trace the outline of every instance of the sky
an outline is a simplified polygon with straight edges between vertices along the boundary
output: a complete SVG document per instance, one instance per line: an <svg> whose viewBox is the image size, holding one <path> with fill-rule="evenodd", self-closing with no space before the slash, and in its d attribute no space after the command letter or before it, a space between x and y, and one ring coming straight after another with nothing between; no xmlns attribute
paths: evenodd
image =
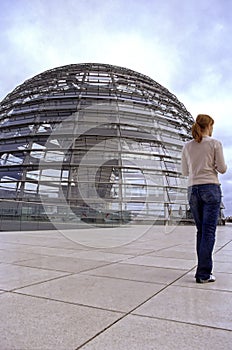
<svg viewBox="0 0 232 350"><path fill-rule="evenodd" d="M232 0L226 0L119 0L0 0L0 100L24 81L42 72L62 65L91 62L112 64L132 69L148 76L165 87L180 100L195 119L198 113L210 114L215 120L214 132L213 136L222 142L226 161L228 168L227 173L220 176L225 207L224 215L232 215L232 95L232 47L231 43L232 31Z"/></svg>

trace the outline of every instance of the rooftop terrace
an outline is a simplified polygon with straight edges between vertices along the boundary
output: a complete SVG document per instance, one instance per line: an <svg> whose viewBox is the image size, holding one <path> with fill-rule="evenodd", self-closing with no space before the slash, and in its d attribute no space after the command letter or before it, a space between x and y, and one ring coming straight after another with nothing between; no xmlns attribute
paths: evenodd
<svg viewBox="0 0 232 350"><path fill-rule="evenodd" d="M0 320L0 350L44 350L53 349L72 350L76 349L89 350L128 350L211 349L231 349L232 334L232 223L227 225L218 227L214 258L214 273L217 279L215 283L201 285L195 283L194 276L196 262L195 247L195 226L165 226L109 228L92 228L75 231L48 231L0 232L0 299L1 305Z"/></svg>

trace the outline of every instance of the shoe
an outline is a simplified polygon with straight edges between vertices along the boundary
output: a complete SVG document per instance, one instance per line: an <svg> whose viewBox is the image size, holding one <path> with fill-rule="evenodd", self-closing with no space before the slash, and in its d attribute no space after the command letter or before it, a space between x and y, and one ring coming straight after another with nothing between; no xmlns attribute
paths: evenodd
<svg viewBox="0 0 232 350"><path fill-rule="evenodd" d="M216 280L215 276L214 275L210 275L209 279L204 280L199 278L196 278L196 283L206 283L215 282Z"/></svg>

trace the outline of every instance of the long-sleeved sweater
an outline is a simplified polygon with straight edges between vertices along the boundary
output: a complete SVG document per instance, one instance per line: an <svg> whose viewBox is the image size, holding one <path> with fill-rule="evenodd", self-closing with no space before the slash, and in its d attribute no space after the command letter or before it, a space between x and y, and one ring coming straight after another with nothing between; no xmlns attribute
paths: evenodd
<svg viewBox="0 0 232 350"><path fill-rule="evenodd" d="M182 173L184 176L188 176L188 186L200 184L219 184L218 173L225 173L227 169L224 158L222 145L220 141L208 136L204 136L201 142L197 143L194 139L188 142L184 145L182 152Z"/></svg>

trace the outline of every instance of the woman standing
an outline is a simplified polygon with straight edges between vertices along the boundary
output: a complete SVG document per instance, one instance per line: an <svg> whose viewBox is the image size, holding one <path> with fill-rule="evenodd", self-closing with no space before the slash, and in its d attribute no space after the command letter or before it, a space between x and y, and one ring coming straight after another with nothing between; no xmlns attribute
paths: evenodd
<svg viewBox="0 0 232 350"><path fill-rule="evenodd" d="M215 240L215 234L219 215L221 200L221 190L218 178L218 173L225 173L227 168L224 158L222 145L221 142L211 137L212 135L214 121L209 115L199 114L195 122L192 127L192 133L193 139L184 145L182 153L182 174L188 177L188 198L190 207L197 229L197 239L196 246L198 261L195 277L197 283L204 283L213 282L217 279L212 275L213 262L212 264L212 256Z"/></svg>

